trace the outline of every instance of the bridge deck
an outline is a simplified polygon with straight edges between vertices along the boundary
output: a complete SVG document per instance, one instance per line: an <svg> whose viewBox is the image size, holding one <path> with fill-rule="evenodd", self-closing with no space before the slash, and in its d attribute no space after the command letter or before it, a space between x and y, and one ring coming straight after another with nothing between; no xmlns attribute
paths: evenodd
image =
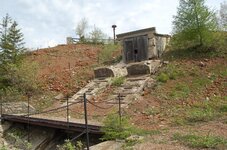
<svg viewBox="0 0 227 150"><path fill-rule="evenodd" d="M2 114L1 119L5 120L3 121L8 121L12 122L21 123L27 124L29 120L29 124L34 125L40 126L53 128L57 129L61 129L69 131L72 131L83 132L85 129L86 128L84 123L82 123L82 120L72 119L74 120L70 119L70 121L68 125L67 121L61 118L47 118L39 116L28 117L24 116L16 115ZM94 124L89 123L88 127L89 133L96 134L103 134L103 132L101 130L101 125L96 123Z"/></svg>

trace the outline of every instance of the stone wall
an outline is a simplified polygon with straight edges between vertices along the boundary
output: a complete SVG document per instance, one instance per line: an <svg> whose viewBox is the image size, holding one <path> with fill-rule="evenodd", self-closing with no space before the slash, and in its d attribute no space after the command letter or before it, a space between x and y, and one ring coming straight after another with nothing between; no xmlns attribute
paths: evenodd
<svg viewBox="0 0 227 150"><path fill-rule="evenodd" d="M27 103L23 102L17 102L13 103L3 103L2 108L2 113L5 114L27 114L27 110L28 106ZM29 108L30 106L30 113L34 113L35 112L35 108L30 105Z"/></svg>

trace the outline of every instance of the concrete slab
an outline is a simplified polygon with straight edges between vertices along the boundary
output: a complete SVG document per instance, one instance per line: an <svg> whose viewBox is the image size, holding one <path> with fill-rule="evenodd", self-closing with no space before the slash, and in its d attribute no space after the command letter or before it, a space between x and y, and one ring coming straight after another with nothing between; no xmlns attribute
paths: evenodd
<svg viewBox="0 0 227 150"><path fill-rule="evenodd" d="M101 143L100 143L96 145L90 147L90 150L120 150L123 144L122 142L110 141L106 141Z"/></svg>

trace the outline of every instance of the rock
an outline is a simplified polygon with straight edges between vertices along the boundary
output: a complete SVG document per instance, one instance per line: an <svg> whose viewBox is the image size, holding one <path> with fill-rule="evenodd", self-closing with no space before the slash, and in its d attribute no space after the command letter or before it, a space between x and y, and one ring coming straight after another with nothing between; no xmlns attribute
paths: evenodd
<svg viewBox="0 0 227 150"><path fill-rule="evenodd" d="M64 95L62 93L58 94L55 98L56 100L60 100L64 98Z"/></svg>
<svg viewBox="0 0 227 150"><path fill-rule="evenodd" d="M200 63L198 65L201 67L205 67L206 65L204 62L200 61Z"/></svg>
<svg viewBox="0 0 227 150"><path fill-rule="evenodd" d="M168 62L170 61L163 61L163 65L164 63L165 65L170 63Z"/></svg>
<svg viewBox="0 0 227 150"><path fill-rule="evenodd" d="M204 61L206 62L210 61L209 60L205 58Z"/></svg>
<svg viewBox="0 0 227 150"><path fill-rule="evenodd" d="M91 146L90 149L93 150L117 150L121 149L121 148L123 144L123 142L117 141L107 141L100 143L96 145Z"/></svg>
<svg viewBox="0 0 227 150"><path fill-rule="evenodd" d="M133 135L132 135L125 140L127 141L141 141L145 138L143 136Z"/></svg>
<svg viewBox="0 0 227 150"><path fill-rule="evenodd" d="M11 103L3 103L3 113L8 114L20 114L27 113L27 109L28 105L26 102L13 102ZM30 105L29 104L30 109L30 113L34 113L36 111L35 108Z"/></svg>
<svg viewBox="0 0 227 150"><path fill-rule="evenodd" d="M114 73L113 72L110 68L106 67L99 67L94 69L95 78L103 78L104 77L105 78L110 77L114 77Z"/></svg>
<svg viewBox="0 0 227 150"><path fill-rule="evenodd" d="M149 66L143 63L134 63L127 66L127 71L129 76L138 75L149 74L151 73L150 68Z"/></svg>

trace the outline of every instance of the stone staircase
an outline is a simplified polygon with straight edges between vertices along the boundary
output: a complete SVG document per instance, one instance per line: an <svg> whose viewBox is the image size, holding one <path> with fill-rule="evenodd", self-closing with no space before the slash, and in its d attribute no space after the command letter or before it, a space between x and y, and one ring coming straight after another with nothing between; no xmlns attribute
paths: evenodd
<svg viewBox="0 0 227 150"><path fill-rule="evenodd" d="M78 101L83 101L84 97L84 93L86 93L86 98L89 99L94 96L95 96L109 85L110 78L98 78L96 79L95 79L88 84L74 95L70 98L69 99L69 104L71 104ZM61 105L64 106L68 105L67 104L67 102L65 102Z"/></svg>
<svg viewBox="0 0 227 150"><path fill-rule="evenodd" d="M109 96L109 100L107 100L107 103L110 104L119 104L119 100L121 101L122 107L126 106L134 99L143 92L144 87L145 87L147 82L150 78L148 74L148 76L144 75L146 76L130 77L126 78L126 81L114 91L112 95Z"/></svg>
<svg viewBox="0 0 227 150"><path fill-rule="evenodd" d="M120 98L122 106L127 106L130 102L132 99L136 99L141 93L146 85L148 80L150 79L150 74L154 74L162 64L160 60L150 60L152 61L147 61L136 63L128 64L128 65L120 63L114 66L97 68L94 70L95 76L96 78L79 91L69 99L69 104L80 101L83 101L84 97L84 93L86 93L86 98L89 99L92 97L94 97L103 91L109 84L112 77L126 76L126 79L124 83L124 84L116 88L116 89L111 96L110 94L109 99L105 100L107 104L118 104ZM66 106L67 102L65 100L62 106Z"/></svg>

